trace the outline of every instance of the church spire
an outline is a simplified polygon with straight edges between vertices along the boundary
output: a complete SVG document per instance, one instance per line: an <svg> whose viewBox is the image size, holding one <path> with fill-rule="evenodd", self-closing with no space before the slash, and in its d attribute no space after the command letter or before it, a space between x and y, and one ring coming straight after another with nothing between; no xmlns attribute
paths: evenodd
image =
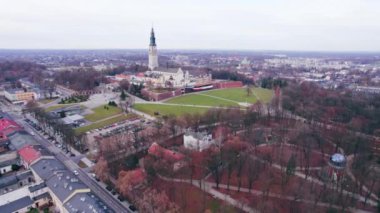
<svg viewBox="0 0 380 213"><path fill-rule="evenodd" d="M153 26L151 30L150 42L150 46L156 46L155 37Z"/></svg>

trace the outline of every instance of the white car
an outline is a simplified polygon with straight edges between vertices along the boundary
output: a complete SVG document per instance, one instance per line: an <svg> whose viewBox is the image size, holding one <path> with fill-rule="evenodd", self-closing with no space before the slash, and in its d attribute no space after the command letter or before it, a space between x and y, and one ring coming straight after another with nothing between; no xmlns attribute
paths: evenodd
<svg viewBox="0 0 380 213"><path fill-rule="evenodd" d="M80 173L76 170L73 171L74 175L78 176L79 174Z"/></svg>

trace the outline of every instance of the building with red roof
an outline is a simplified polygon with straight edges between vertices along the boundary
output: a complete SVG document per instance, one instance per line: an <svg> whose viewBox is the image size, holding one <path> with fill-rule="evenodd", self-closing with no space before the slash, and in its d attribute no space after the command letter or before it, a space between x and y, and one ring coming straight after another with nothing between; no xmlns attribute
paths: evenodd
<svg viewBox="0 0 380 213"><path fill-rule="evenodd" d="M6 118L2 118L1 120L0 118L0 153L7 150L8 143L5 143L8 141L8 137L7 136L13 133L22 129L17 123L12 120Z"/></svg>
<svg viewBox="0 0 380 213"><path fill-rule="evenodd" d="M0 118L0 137L8 135L14 132L23 129L14 121L6 118L2 118L1 120Z"/></svg>
<svg viewBox="0 0 380 213"><path fill-rule="evenodd" d="M35 149L30 145L26 145L28 146L25 146L21 149L18 152L18 153L20 157L21 164L26 168L30 168L29 167L33 162L41 157L41 153Z"/></svg>

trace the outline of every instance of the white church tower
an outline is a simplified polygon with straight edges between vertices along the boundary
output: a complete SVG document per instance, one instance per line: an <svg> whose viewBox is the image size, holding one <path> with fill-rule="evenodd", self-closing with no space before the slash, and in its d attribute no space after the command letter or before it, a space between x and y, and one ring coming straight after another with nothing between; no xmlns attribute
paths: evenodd
<svg viewBox="0 0 380 213"><path fill-rule="evenodd" d="M153 70L158 67L158 61L157 48L156 44L155 39L154 29L152 27L150 39L149 52L149 69L152 70Z"/></svg>

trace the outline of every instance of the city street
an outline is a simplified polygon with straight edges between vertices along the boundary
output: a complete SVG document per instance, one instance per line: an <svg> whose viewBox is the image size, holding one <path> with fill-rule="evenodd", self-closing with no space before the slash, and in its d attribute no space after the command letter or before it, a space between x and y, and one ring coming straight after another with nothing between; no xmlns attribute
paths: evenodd
<svg viewBox="0 0 380 213"><path fill-rule="evenodd" d="M15 120L18 124L24 127L27 132L33 132L32 131L36 133L34 136L37 141L42 145L46 147L49 151L53 153L57 159L61 161L70 171L74 171L74 170L78 171L78 175L79 179L89 187L93 193L97 195L101 199L110 207L116 212L132 212L126 207L130 205L126 200L123 204L113 196L105 189L100 186L92 177L82 169L71 159L58 148L41 135L38 131L34 130L30 125L23 120L23 117L14 114L6 113L10 117Z"/></svg>

